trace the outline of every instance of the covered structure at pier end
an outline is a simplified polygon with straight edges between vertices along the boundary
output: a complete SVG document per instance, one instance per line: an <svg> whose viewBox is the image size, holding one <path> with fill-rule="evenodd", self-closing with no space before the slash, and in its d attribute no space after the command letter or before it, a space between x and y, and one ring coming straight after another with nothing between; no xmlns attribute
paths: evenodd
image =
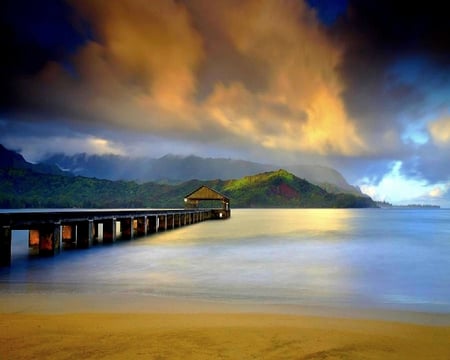
<svg viewBox="0 0 450 360"><path fill-rule="evenodd" d="M230 199L224 195L204 185L184 197L185 207L188 208L200 208L200 201L209 203L207 205L220 203L220 207L212 206L208 206L208 208L211 208L211 214L212 218L221 219L226 219L231 216L230 203Z"/></svg>

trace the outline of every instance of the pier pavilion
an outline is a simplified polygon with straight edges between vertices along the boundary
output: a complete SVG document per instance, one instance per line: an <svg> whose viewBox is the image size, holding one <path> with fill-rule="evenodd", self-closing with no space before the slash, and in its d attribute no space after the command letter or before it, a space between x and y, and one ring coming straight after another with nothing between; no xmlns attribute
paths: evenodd
<svg viewBox="0 0 450 360"><path fill-rule="evenodd" d="M191 208L200 209L200 201L206 201L209 203L220 203L220 206L217 208L210 208L212 217L219 219L226 219L231 216L230 203L230 199L222 194L206 186L201 186L196 190L189 194L185 196L184 200L187 208Z"/></svg>

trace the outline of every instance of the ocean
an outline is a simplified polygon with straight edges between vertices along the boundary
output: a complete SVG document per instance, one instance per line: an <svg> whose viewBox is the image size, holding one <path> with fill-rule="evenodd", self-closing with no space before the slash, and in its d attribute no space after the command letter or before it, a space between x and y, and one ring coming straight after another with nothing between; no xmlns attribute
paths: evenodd
<svg viewBox="0 0 450 360"><path fill-rule="evenodd" d="M11 268L0 268L0 294L97 294L101 295L116 294L169 297L250 304L284 304L365 309L402 310L450 314L450 210L444 209L233 209L231 219L208 221L128 241L119 241L111 245L97 245L85 250L64 250L55 257L41 258L29 255L27 243L28 231L13 231L12 264Z"/></svg>

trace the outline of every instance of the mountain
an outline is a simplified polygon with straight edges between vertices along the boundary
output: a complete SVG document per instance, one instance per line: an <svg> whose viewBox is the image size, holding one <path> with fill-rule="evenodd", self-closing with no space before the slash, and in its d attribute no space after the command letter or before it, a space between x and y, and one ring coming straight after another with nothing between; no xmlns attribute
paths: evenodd
<svg viewBox="0 0 450 360"><path fill-rule="evenodd" d="M0 168L30 169L36 172L69 176L82 176L108 180L136 181L142 183L151 181L171 184L180 183L190 179L210 180L219 179L234 179L265 172L278 170L278 166L253 162L220 158L203 158L195 156L184 156L167 155L158 159L141 157L137 158L115 155L94 155L80 154L69 156L60 154L49 157L41 163L35 164L28 163L20 154L0 146ZM338 171L329 167L313 165L296 165L286 167L287 171L311 183L319 186L331 193L348 193L360 196L364 196L358 188L350 185Z"/></svg>
<svg viewBox="0 0 450 360"><path fill-rule="evenodd" d="M152 181L170 183L179 183L191 179L209 180L218 179L234 179L269 171L276 171L280 166L246 161L220 158L203 158L191 155L186 157L167 155L158 159L148 158L133 158L115 155L93 155L81 154L70 156L59 154L48 158L43 162L48 165L57 166L76 175L112 180L134 180L140 182ZM340 173L334 169L328 167L311 165L286 166L287 170L295 175L323 188L330 192L337 193L351 193L356 195L363 196L358 188L350 185Z"/></svg>
<svg viewBox="0 0 450 360"><path fill-rule="evenodd" d="M0 169L12 168L21 169L28 169L38 173L54 174L63 175L72 175L63 171L57 166L53 164L49 163L45 163L33 164L26 161L23 156L11 150L6 149L3 145L0 144Z"/></svg>
<svg viewBox="0 0 450 360"><path fill-rule="evenodd" d="M134 180L140 182L153 181L174 183L194 179L208 180L217 179L231 179L253 174L263 171L269 170L271 166L246 161L226 159L203 158L191 155L186 157L173 155L167 155L157 159L143 157L137 158L115 155L96 155L78 154L71 156L56 154L42 161L47 164L55 165L76 175L101 178L111 180Z"/></svg>
<svg viewBox="0 0 450 360"><path fill-rule="evenodd" d="M286 170L280 169L281 170L267 172L234 180L227 181L220 190L224 194L230 197L234 206L241 207L272 207L277 208L281 207L288 208L345 208L376 207L375 203L368 197L342 193L338 194L330 193L326 191L322 188L296 176Z"/></svg>
<svg viewBox="0 0 450 360"><path fill-rule="evenodd" d="M232 207L308 208L338 208L361 207L377 207L371 198L349 194L333 194L294 175L284 170L268 172L233 180L216 180L208 181L192 180L176 185L172 185L149 182L141 184L131 181L115 181L81 177L71 177L52 174L43 174L27 169L2 168L0 172L0 208L142 208L179 208L184 206L183 200L184 196L202 185L206 185L217 190L230 198Z"/></svg>

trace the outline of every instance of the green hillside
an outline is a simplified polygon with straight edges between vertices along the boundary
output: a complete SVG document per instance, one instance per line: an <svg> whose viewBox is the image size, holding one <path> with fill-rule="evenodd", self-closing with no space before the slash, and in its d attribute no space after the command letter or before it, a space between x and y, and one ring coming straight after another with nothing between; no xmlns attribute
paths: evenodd
<svg viewBox="0 0 450 360"><path fill-rule="evenodd" d="M377 207L370 198L348 194L335 194L329 193L320 187L303 180L284 170L279 170L260 174L226 182L220 191L230 197L232 206L237 207L269 207L300 208L338 208L361 207Z"/></svg>
<svg viewBox="0 0 450 360"><path fill-rule="evenodd" d="M82 177L74 177L37 173L27 169L0 169L0 208L144 208L179 208L184 206L183 197L202 185L206 185L222 193L230 198L232 207L254 207L319 208L376 207L375 203L369 198L346 194L332 194L284 170L264 173L235 180L223 180L205 181L193 180L177 185L167 185L150 182L142 184L130 181L113 181Z"/></svg>

